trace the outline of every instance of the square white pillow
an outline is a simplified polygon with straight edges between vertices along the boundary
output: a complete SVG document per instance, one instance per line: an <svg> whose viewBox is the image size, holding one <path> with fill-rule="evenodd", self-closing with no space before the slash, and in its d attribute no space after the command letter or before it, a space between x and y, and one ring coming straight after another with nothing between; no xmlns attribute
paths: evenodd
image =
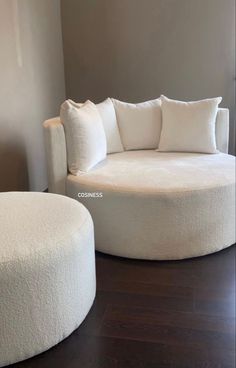
<svg viewBox="0 0 236 368"><path fill-rule="evenodd" d="M161 117L161 100L157 99L136 104L122 102L116 99L112 99L115 108L118 125L120 130L121 138L125 150L154 149L158 147L161 129L162 120Z"/></svg>
<svg viewBox="0 0 236 368"><path fill-rule="evenodd" d="M75 175L85 172L87 172L97 164L106 158L107 149L106 144L106 138L101 118L96 107L92 102L88 101L76 107L71 101L67 100L61 106L60 116L63 124L64 125L67 150L68 167L70 172Z"/></svg>
<svg viewBox="0 0 236 368"><path fill-rule="evenodd" d="M161 96L162 108L162 128L158 151L175 151L188 152L211 153L217 153L216 145L215 130L216 117L219 103L223 100L221 97L190 102L183 102L169 99L165 96Z"/></svg>
<svg viewBox="0 0 236 368"><path fill-rule="evenodd" d="M124 151L123 145L122 145L118 126L114 106L110 98L108 98L102 102L98 104L96 104L96 106L101 117L106 137L107 143L107 152L108 154L113 153L120 152ZM76 107L79 107L83 104L79 103L76 103L71 100L67 100Z"/></svg>

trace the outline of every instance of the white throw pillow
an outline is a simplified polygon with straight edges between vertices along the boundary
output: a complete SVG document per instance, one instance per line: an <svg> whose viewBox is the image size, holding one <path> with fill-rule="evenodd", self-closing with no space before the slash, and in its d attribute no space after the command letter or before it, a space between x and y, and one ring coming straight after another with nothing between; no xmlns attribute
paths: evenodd
<svg viewBox="0 0 236 368"><path fill-rule="evenodd" d="M110 98L108 98L102 102L98 104L96 104L96 106L101 117L104 128L105 133L107 142L107 152L108 154L113 153L120 152L124 151L123 145L122 145L118 126L117 124L116 115L115 111L114 106ZM76 103L72 100L68 100L70 103L79 108L83 104L79 103Z"/></svg>
<svg viewBox="0 0 236 368"><path fill-rule="evenodd" d="M135 104L127 103L114 99L112 99L115 108L117 120L120 131L122 142L125 150L154 149L158 147L161 129L162 120L161 117L161 100L157 99L141 103Z"/></svg>
<svg viewBox="0 0 236 368"><path fill-rule="evenodd" d="M106 138L101 118L95 105L91 102L87 101L79 107L67 100L62 104L61 108L60 117L65 129L65 134L67 149L68 167L70 172L75 175L88 171L102 160L106 158Z"/></svg>
<svg viewBox="0 0 236 368"><path fill-rule="evenodd" d="M190 102L184 102L172 100L164 96L161 96L162 108L162 128L158 151L174 151L189 152L212 153L217 153L215 133L215 125L218 106L222 99L221 97Z"/></svg>
<svg viewBox="0 0 236 368"><path fill-rule="evenodd" d="M118 126L114 106L110 98L107 98L107 99L100 103L96 105L99 112L101 116L106 136L107 142L107 153L112 153L125 151L122 144Z"/></svg>

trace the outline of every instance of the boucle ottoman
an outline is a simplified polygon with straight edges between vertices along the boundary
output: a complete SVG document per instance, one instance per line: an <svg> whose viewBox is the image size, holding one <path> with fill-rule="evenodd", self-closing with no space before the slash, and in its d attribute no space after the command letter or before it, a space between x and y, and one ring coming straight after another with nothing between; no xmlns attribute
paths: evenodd
<svg viewBox="0 0 236 368"><path fill-rule="evenodd" d="M95 268L93 222L89 213L84 206L72 199L58 195L42 193L9 192L0 194L0 367L31 357L48 349L70 335L81 323L87 314L93 302L95 295Z"/></svg>

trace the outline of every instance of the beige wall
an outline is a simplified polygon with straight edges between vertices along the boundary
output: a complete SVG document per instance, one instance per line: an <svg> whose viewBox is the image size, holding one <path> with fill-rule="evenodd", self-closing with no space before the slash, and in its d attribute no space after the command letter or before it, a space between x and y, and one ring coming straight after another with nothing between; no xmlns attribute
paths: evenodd
<svg viewBox="0 0 236 368"><path fill-rule="evenodd" d="M66 84L67 97L82 101L88 98L98 102L108 96L130 101L140 101L158 96L162 93L173 98L190 100L223 95L222 107L229 107L231 114L230 151L233 152L234 140L234 117L235 39L235 0L74 0L61 0Z"/></svg>
<svg viewBox="0 0 236 368"><path fill-rule="evenodd" d="M60 13L60 0L0 0L0 79L1 83L0 92L0 191L15 190L44 190L47 186L45 158L42 133L42 122L47 118L57 115L60 103L64 98L64 84Z"/></svg>

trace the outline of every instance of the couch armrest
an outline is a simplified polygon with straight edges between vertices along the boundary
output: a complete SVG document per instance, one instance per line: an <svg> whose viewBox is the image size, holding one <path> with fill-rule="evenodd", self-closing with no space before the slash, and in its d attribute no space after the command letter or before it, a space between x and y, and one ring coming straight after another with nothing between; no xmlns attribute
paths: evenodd
<svg viewBox="0 0 236 368"><path fill-rule="evenodd" d="M65 139L64 128L60 121L60 118L55 118L47 120L43 123L44 132L44 136L46 152L47 161L48 183L48 191L53 193L62 194L64 195L66 191L65 186L66 185L67 169L66 144Z"/></svg>
<svg viewBox="0 0 236 368"><path fill-rule="evenodd" d="M216 145L218 150L224 153L228 153L229 133L229 110L225 108L219 108L218 111L216 119L216 133L215 131L216 137Z"/></svg>

